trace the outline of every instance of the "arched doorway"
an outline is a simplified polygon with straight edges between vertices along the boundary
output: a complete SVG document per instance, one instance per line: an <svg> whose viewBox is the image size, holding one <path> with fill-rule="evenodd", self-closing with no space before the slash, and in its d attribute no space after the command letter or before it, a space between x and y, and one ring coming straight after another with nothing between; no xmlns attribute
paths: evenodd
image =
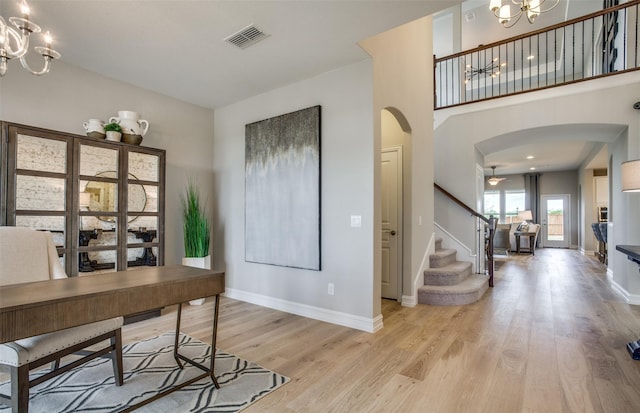
<svg viewBox="0 0 640 413"><path fill-rule="evenodd" d="M407 166L411 164L411 130L405 117L400 111L394 108L386 108L381 111L381 185L381 255L382 264L381 279L381 297L401 301L403 289L404 268L411 268L403 251L409 248L410 242L410 222L404 217L411 217L407 211L411 204L411 169Z"/></svg>

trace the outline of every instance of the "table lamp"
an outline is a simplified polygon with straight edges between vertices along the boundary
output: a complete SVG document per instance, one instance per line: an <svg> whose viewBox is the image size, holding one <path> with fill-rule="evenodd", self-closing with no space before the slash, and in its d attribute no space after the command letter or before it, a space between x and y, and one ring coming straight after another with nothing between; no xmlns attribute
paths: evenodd
<svg viewBox="0 0 640 413"><path fill-rule="evenodd" d="M634 160L621 163L621 170L622 192L640 192L640 159Z"/></svg>

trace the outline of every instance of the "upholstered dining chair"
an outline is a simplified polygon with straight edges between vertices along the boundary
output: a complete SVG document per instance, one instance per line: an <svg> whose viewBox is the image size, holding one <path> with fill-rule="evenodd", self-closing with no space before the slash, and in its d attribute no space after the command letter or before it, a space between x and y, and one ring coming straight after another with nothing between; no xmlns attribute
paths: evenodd
<svg viewBox="0 0 640 413"><path fill-rule="evenodd" d="M0 403L11 406L13 412L28 412L29 392L30 388L97 357L109 354L112 360L116 385L120 386L123 382L121 328L123 317L115 318L5 343L0 345L0 371L8 372L11 383L11 396L0 394ZM0 227L0 286L65 278L67 276L59 260L51 233L18 227ZM34 379L29 380L29 371L51 363L51 371ZM71 354L83 356L61 366L60 359ZM98 349L86 350L86 348L108 340Z"/></svg>

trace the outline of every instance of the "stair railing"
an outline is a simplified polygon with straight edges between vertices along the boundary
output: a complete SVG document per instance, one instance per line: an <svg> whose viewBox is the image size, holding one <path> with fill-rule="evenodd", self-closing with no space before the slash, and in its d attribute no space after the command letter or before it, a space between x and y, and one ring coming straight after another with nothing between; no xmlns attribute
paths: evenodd
<svg viewBox="0 0 640 413"><path fill-rule="evenodd" d="M494 217L487 218L467 205L442 187L434 182L434 187L443 194L467 212L484 222L488 229L488 234L485 235L485 249L487 257L487 263L489 278L489 286L492 287L494 286L493 280L494 276L494 237L497 224L497 219Z"/></svg>
<svg viewBox="0 0 640 413"><path fill-rule="evenodd" d="M542 29L443 57L434 59L434 106L438 109L523 93L640 70L640 0L630 0L624 3Z"/></svg>

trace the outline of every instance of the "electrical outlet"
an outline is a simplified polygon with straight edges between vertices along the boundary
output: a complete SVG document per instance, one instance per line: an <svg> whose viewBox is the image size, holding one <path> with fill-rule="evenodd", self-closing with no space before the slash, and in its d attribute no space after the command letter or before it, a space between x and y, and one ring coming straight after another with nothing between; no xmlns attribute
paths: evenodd
<svg viewBox="0 0 640 413"><path fill-rule="evenodd" d="M330 295L334 295L334 285L333 283L329 283L328 286L328 294Z"/></svg>

